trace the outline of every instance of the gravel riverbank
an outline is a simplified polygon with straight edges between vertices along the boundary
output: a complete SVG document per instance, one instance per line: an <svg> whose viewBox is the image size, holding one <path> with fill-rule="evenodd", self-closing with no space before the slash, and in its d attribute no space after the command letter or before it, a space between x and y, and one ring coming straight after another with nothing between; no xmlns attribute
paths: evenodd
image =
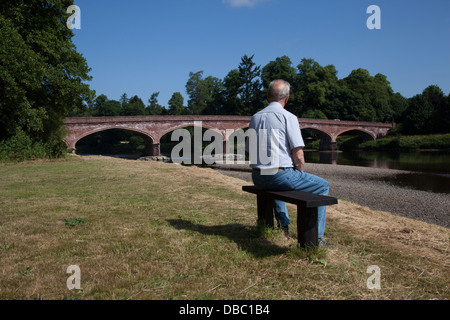
<svg viewBox="0 0 450 320"><path fill-rule="evenodd" d="M307 172L321 177L327 180L330 184L330 195L343 200L347 200L370 208L374 210L379 210L389 212L396 215L407 217L450 228L450 198L448 194L436 193L400 187L386 181L384 179L394 177L398 174L407 173L406 171L351 166L318 164L308 163L306 167ZM213 168L223 174L245 180L251 183L251 171L248 165L214 165Z"/></svg>

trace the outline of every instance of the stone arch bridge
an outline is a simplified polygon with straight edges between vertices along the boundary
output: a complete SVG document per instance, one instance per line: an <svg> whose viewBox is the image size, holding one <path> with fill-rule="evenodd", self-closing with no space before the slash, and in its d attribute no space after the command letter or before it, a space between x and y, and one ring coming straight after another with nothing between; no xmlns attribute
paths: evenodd
<svg viewBox="0 0 450 320"><path fill-rule="evenodd" d="M146 155L153 156L160 156L160 139L166 134L181 128L197 126L201 125L202 128L215 130L221 134L225 143L233 130L243 129L248 128L251 117L247 116L127 116L125 117L88 117L66 118L65 125L68 131L65 141L68 147L75 150L77 142L87 136L102 131L114 129L118 129L131 131L143 136L146 143ZM393 128L394 124L362 122L331 120L309 119L299 119L299 124L302 130L309 129L318 135L321 139L320 146L320 151L332 151L336 149L336 138L341 135L347 132L352 131L360 135L364 141L375 140L386 135L389 130Z"/></svg>

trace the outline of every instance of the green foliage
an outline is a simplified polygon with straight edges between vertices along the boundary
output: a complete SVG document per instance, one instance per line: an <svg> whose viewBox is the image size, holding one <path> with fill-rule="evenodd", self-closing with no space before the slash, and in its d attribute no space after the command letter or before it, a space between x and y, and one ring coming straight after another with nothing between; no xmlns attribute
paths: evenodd
<svg viewBox="0 0 450 320"><path fill-rule="evenodd" d="M188 104L187 108L188 108L190 114L196 114L198 115L208 113L214 110L215 106L214 107L216 97L222 89L223 84L221 80L215 77L209 76L203 79L203 70L195 73L191 72L189 75L189 78L186 85L186 91L189 97Z"/></svg>
<svg viewBox="0 0 450 320"><path fill-rule="evenodd" d="M35 141L23 131L18 131L17 134L0 142L0 162L18 162L28 160L33 160L46 158L53 159L62 157L66 152L66 146L61 140L49 141L45 143L40 141Z"/></svg>
<svg viewBox="0 0 450 320"><path fill-rule="evenodd" d="M317 119L327 119L326 115L320 110L316 109L309 109L304 113L302 114L302 118Z"/></svg>
<svg viewBox="0 0 450 320"><path fill-rule="evenodd" d="M433 85L428 87L420 94L413 97L408 100L408 107L405 112L404 123L404 133L409 134L445 133L450 132L450 111L449 96L445 97L442 91L439 87Z"/></svg>
<svg viewBox="0 0 450 320"><path fill-rule="evenodd" d="M60 220L66 224L66 225L70 227L74 227L83 225L86 220L85 218L80 218L76 217L74 218L64 219Z"/></svg>
<svg viewBox="0 0 450 320"><path fill-rule="evenodd" d="M327 110L328 101L333 99L333 96L338 89L337 72L332 64L324 67L312 59L302 59L300 64L297 66L298 72L292 91L297 93L293 98L293 107L290 109L297 114L301 114L308 109L316 109L322 111L327 117L331 116L333 117L337 114L332 114L331 110Z"/></svg>
<svg viewBox="0 0 450 320"><path fill-rule="evenodd" d="M158 97L160 93L161 92L156 92L152 94L149 100L148 99L149 104L147 108L147 113L150 115L162 115L165 109L163 106L158 103Z"/></svg>
<svg viewBox="0 0 450 320"><path fill-rule="evenodd" d="M142 99L137 96L133 96L133 97L122 103L122 114L120 115L127 116L145 115L147 114L146 107L142 100Z"/></svg>
<svg viewBox="0 0 450 320"><path fill-rule="evenodd" d="M281 235L281 233L280 229L279 229L272 227L267 226L263 221L257 220L257 223L256 228L254 231L253 236L258 238L260 237L266 239L273 239Z"/></svg>
<svg viewBox="0 0 450 320"><path fill-rule="evenodd" d="M292 62L289 57L285 56L277 58L273 61L270 61L267 65L262 68L261 75L261 79L263 87L264 96L266 96L268 87L271 81L278 79L282 79L292 84L295 84L297 75L296 73L296 69L292 66ZM295 101L295 92L291 92L291 99Z"/></svg>
<svg viewBox="0 0 450 320"><path fill-rule="evenodd" d="M317 140L306 140L305 143L305 149L314 150L319 150L320 148L320 139L315 139Z"/></svg>
<svg viewBox="0 0 450 320"><path fill-rule="evenodd" d="M241 62L237 69L231 70L223 80L223 89L221 95L215 99L216 103L220 105L219 110L220 114L233 115L251 115L263 107L263 103L262 86L260 78L261 76L261 67L256 65L253 60L254 56L250 57L245 55L241 58Z"/></svg>
<svg viewBox="0 0 450 320"><path fill-rule="evenodd" d="M171 115L182 115L187 113L188 112L185 106L184 105L184 99L181 93L179 92L175 92L169 101L169 107L168 114Z"/></svg>
<svg viewBox="0 0 450 320"><path fill-rule="evenodd" d="M238 89L238 96L241 103L241 108L237 110L236 114L241 115L253 114L262 107L263 101L261 90L262 86L260 79L261 71L261 67L256 65L253 61L254 55L250 57L244 55L238 68L239 72L240 87Z"/></svg>
<svg viewBox="0 0 450 320"><path fill-rule="evenodd" d="M104 95L99 95L101 96L97 97L94 103L94 108L92 114L94 116L118 116L123 114L122 109L122 104L118 101L112 100L108 100L108 98Z"/></svg>
<svg viewBox="0 0 450 320"><path fill-rule="evenodd" d="M299 244L295 247L292 247L288 252L289 257L305 260L312 264L316 264L314 263L320 264L326 267L327 263L325 259L327 256L327 250L323 247L319 246L314 248L302 248Z"/></svg>
<svg viewBox="0 0 450 320"><path fill-rule="evenodd" d="M366 150L403 150L426 149L450 149L450 134L439 134L437 135L425 135L403 136L387 137L379 139L375 141L370 141L359 144L359 148Z"/></svg>
<svg viewBox="0 0 450 320"><path fill-rule="evenodd" d="M0 71L0 135L2 158L25 159L60 153L54 148L64 136L63 127L65 116L71 112L84 110L84 102L90 102L94 94L84 82L90 80L89 69L83 56L77 52L72 40L73 34L65 23L69 15L66 11L67 7L73 4L73 0L33 1L3 0L0 4ZM11 155L4 155L10 151Z"/></svg>
<svg viewBox="0 0 450 320"><path fill-rule="evenodd" d="M338 148L339 150L344 151L358 149L361 142L362 138L358 136L341 136L337 138Z"/></svg>

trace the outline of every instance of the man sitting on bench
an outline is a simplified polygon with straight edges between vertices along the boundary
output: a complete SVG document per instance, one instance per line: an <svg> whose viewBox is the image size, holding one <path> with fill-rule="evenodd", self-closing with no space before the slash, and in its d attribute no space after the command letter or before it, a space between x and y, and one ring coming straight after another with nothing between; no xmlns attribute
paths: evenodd
<svg viewBox="0 0 450 320"><path fill-rule="evenodd" d="M327 181L319 177L306 173L304 168L305 164L303 149L305 145L302 136L298 118L293 114L284 109L289 99L290 93L290 84L283 80L275 80L270 84L267 96L269 103L268 107L252 116L249 128L255 132L257 137L256 157L251 165L253 182L258 189L276 191L282 191L297 190L320 195L328 196L329 186ZM285 201L274 200L274 209L277 222L287 236L289 236L289 227L290 221ZM326 218L326 206L318 208L318 231L319 245L324 246L332 245L323 241ZM272 158L270 162L264 161L268 157Z"/></svg>

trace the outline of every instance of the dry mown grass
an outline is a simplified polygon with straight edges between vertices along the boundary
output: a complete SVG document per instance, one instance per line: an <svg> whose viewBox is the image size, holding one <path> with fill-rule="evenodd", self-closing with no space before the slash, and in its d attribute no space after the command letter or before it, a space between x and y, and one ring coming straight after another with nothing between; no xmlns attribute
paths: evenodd
<svg viewBox="0 0 450 320"><path fill-rule="evenodd" d="M336 245L310 254L296 248L296 241L276 233L262 237L256 234L256 214L254 197L241 191L244 181L219 174L210 169L95 157L75 158L63 161L0 165L0 299L449 299L449 233L448 229L368 209L349 202L342 202L328 209L327 239ZM66 268L77 264L81 270L81 290L68 290ZM365 284L369 276L366 271L372 264L381 268L381 290L369 290ZM69 227L61 220L76 217L85 219L82 225ZM290 207L294 227L296 222L295 208Z"/></svg>

